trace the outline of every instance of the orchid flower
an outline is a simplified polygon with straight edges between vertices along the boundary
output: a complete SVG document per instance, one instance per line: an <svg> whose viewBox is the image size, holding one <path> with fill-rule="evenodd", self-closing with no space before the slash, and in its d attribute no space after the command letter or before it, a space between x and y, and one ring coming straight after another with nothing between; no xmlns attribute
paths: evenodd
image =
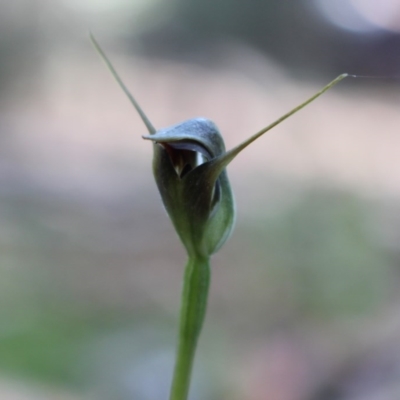
<svg viewBox="0 0 400 400"><path fill-rule="evenodd" d="M188 255L184 279L180 318L180 327L175 368L171 390L170 400L187 400L191 374L197 343L205 316L210 278L210 256L221 248L232 232L235 220L235 208L232 190L227 176L226 167L245 148L265 133L304 107L349 75L343 73L310 98L229 151L226 151L223 139L216 125L208 119L198 118L188 120L167 128L156 130L138 103L126 87L109 60L93 36L91 35L92 42L114 77L133 105L150 133L142 137L153 142L153 173L165 208Z"/></svg>

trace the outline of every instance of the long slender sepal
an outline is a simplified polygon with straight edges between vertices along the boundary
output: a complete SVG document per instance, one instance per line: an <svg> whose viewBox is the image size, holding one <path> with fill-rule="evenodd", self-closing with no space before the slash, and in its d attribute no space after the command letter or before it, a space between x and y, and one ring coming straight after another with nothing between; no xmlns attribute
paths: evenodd
<svg viewBox="0 0 400 400"><path fill-rule="evenodd" d="M302 109L319 97L338 83L342 80L349 76L347 74L342 74L332 81L310 98L293 109L275 121L252 136L237 146L230 150L222 154L210 162L212 165L213 174L216 174L215 180L221 172L240 152L257 139L265 133L278 125L282 122Z"/></svg>
<svg viewBox="0 0 400 400"><path fill-rule="evenodd" d="M183 287L181 308L180 315L180 323L178 344L175 367L170 395L170 400L186 400L188 396L189 391L192 368L199 335L202 327L206 311L209 284L210 280L210 270L209 259L196 255L189 258L185 272Z"/></svg>
<svg viewBox="0 0 400 400"><path fill-rule="evenodd" d="M105 63L106 65L117 82L131 102L140 116L142 120L146 126L150 134L155 134L156 130L140 106L136 100L125 85L119 75L116 71L111 62L108 58L105 53L92 34L90 32L90 38L96 50Z"/></svg>

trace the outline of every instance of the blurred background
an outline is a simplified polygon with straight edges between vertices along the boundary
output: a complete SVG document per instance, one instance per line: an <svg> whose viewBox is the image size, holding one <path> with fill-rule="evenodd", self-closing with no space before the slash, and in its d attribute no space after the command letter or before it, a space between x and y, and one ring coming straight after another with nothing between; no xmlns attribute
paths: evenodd
<svg viewBox="0 0 400 400"><path fill-rule="evenodd" d="M91 46L87 32L93 32L156 127L164 127L197 116L209 117L219 126L229 149L282 115L343 72L391 79L348 79L249 147L228 168L237 203L238 216L235 234L214 259L209 308L195 366L191 400L396 400L400 399L400 121L400 4L398 0L299 0L295 2L272 0L17 0L0 3L0 398L10 400L167 400L172 370L185 254L161 204L151 173L151 145L141 139L143 124Z"/></svg>

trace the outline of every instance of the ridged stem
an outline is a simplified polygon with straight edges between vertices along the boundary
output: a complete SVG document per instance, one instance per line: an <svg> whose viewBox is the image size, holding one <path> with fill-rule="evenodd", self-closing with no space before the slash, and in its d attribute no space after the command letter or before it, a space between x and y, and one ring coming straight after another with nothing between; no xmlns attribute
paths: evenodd
<svg viewBox="0 0 400 400"><path fill-rule="evenodd" d="M180 315L180 323L178 343L174 372L170 396L170 400L186 400L188 396L194 358L198 340L203 323L206 311L208 292L210 280L210 268L209 259L197 255L189 257L186 267L183 285L182 299Z"/></svg>

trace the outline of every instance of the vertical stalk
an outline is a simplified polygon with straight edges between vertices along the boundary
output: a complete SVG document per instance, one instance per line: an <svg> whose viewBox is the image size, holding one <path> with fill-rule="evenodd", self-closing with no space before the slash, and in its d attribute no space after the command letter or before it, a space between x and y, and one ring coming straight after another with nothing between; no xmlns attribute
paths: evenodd
<svg viewBox="0 0 400 400"><path fill-rule="evenodd" d="M201 330L205 315L207 303L208 291L210 280L210 269L209 258L196 255L189 257L185 271L183 286L178 344L173 378L170 396L170 400L186 400L188 396L192 369L198 338Z"/></svg>

